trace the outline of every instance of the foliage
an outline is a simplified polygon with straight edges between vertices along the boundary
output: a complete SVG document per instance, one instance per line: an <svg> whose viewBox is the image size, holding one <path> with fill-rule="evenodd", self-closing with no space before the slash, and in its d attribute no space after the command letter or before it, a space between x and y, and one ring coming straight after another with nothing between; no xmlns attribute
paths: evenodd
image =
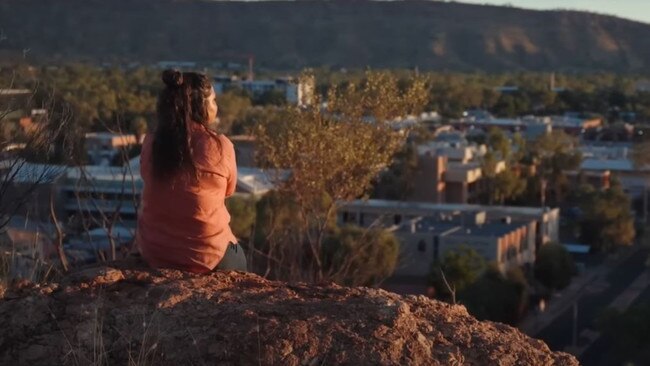
<svg viewBox="0 0 650 366"><path fill-rule="evenodd" d="M488 150L481 160L481 166L484 180L487 187L486 193L487 197L486 203L491 204L495 202L502 204L507 200L512 200L522 195L526 188L526 180L514 171L514 167L520 157L521 152L524 148L524 143L520 135L516 135L512 138L516 143L513 150L513 143L502 129L495 128L491 128L486 137L486 143ZM502 172L497 172L497 164L501 161L505 164L505 168Z"/></svg>
<svg viewBox="0 0 650 366"><path fill-rule="evenodd" d="M550 134L545 134L539 137L532 145L529 149L532 159L538 163L539 168L542 179L541 194L542 198L541 200L542 204L548 204L547 198L550 188L553 188L553 203L557 204L563 202L564 198L564 191L568 184L565 171L575 170L579 167L582 160L581 153L573 148L577 145L577 141L571 136L560 130L555 130Z"/></svg>
<svg viewBox="0 0 650 366"><path fill-rule="evenodd" d="M138 116L131 120L130 125L130 132L136 135L137 138L139 138L147 133L149 126L147 119L141 116Z"/></svg>
<svg viewBox="0 0 650 366"><path fill-rule="evenodd" d="M490 266L479 279L470 285L463 291L460 294L461 303L465 305L471 314L481 320L488 320L501 322L514 325L519 321L525 312L528 304L528 293L527 289L528 285L524 275L520 268L516 268L509 270L505 276L494 266Z"/></svg>
<svg viewBox="0 0 650 366"><path fill-rule="evenodd" d="M243 118L248 110L252 107L251 99L247 96L243 96L234 92L227 92L218 96L217 102L219 107L218 111L219 123L218 130L223 133L230 133L235 122Z"/></svg>
<svg viewBox="0 0 650 366"><path fill-rule="evenodd" d="M631 153L631 157L634 164L636 168L642 168L650 164L650 141L645 141L634 145Z"/></svg>
<svg viewBox="0 0 650 366"><path fill-rule="evenodd" d="M402 200L409 196L413 189L413 186L418 166L418 156L414 144L405 144L401 150L396 153L393 163L381 174L379 179L376 183L373 190L373 197L377 198L397 200Z"/></svg>
<svg viewBox="0 0 650 366"><path fill-rule="evenodd" d="M482 257L473 249L462 246L457 249L452 251L447 251L444 255L442 261L435 262L430 273L429 283L434 287L439 297L444 299L451 295L445 283L445 277L452 291L461 292L475 282L485 270L487 265Z"/></svg>
<svg viewBox="0 0 650 366"><path fill-rule="evenodd" d="M272 124L284 115L284 111L272 106L263 107L259 106L256 106L246 110L237 118L233 121L229 132L234 135L249 134L260 124Z"/></svg>
<svg viewBox="0 0 650 366"><path fill-rule="evenodd" d="M253 98L253 102L257 105L264 105L283 106L287 104L286 94L281 91L277 90L271 90L263 93L257 97Z"/></svg>
<svg viewBox="0 0 650 366"><path fill-rule="evenodd" d="M497 158L504 160L509 160L511 157L511 141L503 130L499 128L493 127L488 131L487 139L486 143L487 143L488 148L496 154Z"/></svg>
<svg viewBox="0 0 650 366"><path fill-rule="evenodd" d="M641 305L633 306L623 313L612 309L608 310L599 317L597 324L600 329L604 334L613 344L615 352L627 362L634 364L643 365L650 364L650 305L645 304Z"/></svg>
<svg viewBox="0 0 650 366"><path fill-rule="evenodd" d="M391 275L396 267L399 249L399 242L392 232L381 229L365 229L355 226L345 226L332 233L326 240L323 247L323 266L328 277L339 283L351 286L364 286L375 285Z"/></svg>
<svg viewBox="0 0 650 366"><path fill-rule="evenodd" d="M559 290L564 288L569 285L572 277L575 273L575 267L570 254L562 245L554 243L550 243L541 247L537 255L535 266L535 276L543 285L552 290Z"/></svg>
<svg viewBox="0 0 650 366"><path fill-rule="evenodd" d="M497 174L494 178L494 189L492 190L493 200L502 204L507 200L516 198L522 195L527 187L526 180L516 174L512 169L506 168L507 169Z"/></svg>
<svg viewBox="0 0 650 366"><path fill-rule="evenodd" d="M635 237L634 218L630 210L630 200L619 185L614 185L610 188L603 191L598 191L584 192L581 198L580 207L583 214L580 220L581 232L582 241L591 245L594 250L601 251L606 251L622 245L631 245Z"/></svg>
<svg viewBox="0 0 650 366"><path fill-rule="evenodd" d="M276 169L286 169L290 171L288 179L278 181L280 194L293 199L298 219L294 225L299 234L289 244L301 249L305 243L307 248L300 259L307 273L299 277L321 280L325 274L320 254L327 231L329 218L334 214L337 202L359 198L365 194L379 173L387 167L403 143L403 136L391 128L390 121L396 117L419 111L427 98L423 80L413 79L405 89L399 87L397 78L387 73L368 72L364 81L360 84L350 83L345 86L332 87L328 93L327 110L322 111L318 102L307 108L289 107L283 111L278 118L262 121L254 129L258 144L258 152L264 166Z"/></svg>
<svg viewBox="0 0 650 366"><path fill-rule="evenodd" d="M118 69L102 69L79 65L71 65L53 69L45 68L40 71L40 78L44 85L43 91L53 94L58 101L70 109L80 127L87 131L91 129L103 130L107 128L115 130L123 129L124 123L138 117L149 117L153 116L157 91L161 88L157 71L146 69L138 69L126 72Z"/></svg>
<svg viewBox="0 0 650 366"><path fill-rule="evenodd" d="M251 236L256 219L256 202L253 197L233 196L226 200L226 206L231 217L230 226L233 233L238 239L248 240Z"/></svg>
<svg viewBox="0 0 650 366"><path fill-rule="evenodd" d="M488 265L483 258L475 250L462 246L456 250L445 253L443 260L434 264L430 277L430 282L436 290L437 297L448 301L452 295L450 291L457 293L460 302L466 306L471 314L478 318L514 324L519 320L524 313L528 304L528 284L522 271L518 268L509 269L505 277L494 264ZM450 287L445 284L445 278Z"/></svg>

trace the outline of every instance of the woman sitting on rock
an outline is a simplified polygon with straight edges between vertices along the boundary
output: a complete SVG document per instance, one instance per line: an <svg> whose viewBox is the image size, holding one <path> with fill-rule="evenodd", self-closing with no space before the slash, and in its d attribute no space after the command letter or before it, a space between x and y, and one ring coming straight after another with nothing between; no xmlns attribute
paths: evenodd
<svg viewBox="0 0 650 366"><path fill-rule="evenodd" d="M209 125L215 122L218 110L215 93L208 77L199 73L165 70L162 75L165 86L159 95L157 103L158 122L155 131L146 135L142 149L140 170L144 183L141 208L138 219L137 243L142 257L152 266L158 268L172 268L199 273L209 272L214 269L246 271L246 258L229 226L230 216L225 205L225 198L233 194L236 186L237 176L234 148L229 139L209 129Z"/></svg>

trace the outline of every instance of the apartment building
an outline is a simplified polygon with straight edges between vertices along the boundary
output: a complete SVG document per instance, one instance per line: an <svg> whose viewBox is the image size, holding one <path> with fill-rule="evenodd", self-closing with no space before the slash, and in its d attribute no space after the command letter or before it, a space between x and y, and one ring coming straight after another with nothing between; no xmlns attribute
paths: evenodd
<svg viewBox="0 0 650 366"><path fill-rule="evenodd" d="M408 201L439 203L476 203L486 188L482 181L483 172L477 158L485 152L479 147L455 143L436 142L418 146L418 169L413 181L414 185ZM495 174L506 169L505 162L499 161L495 168Z"/></svg>
<svg viewBox="0 0 650 366"><path fill-rule="evenodd" d="M488 262L496 264L501 271L505 273L508 269L516 267L532 266L535 259L535 235L536 223L532 220L522 220L514 221L510 218L489 221L484 211L452 215L445 218L437 217L420 217L412 219L393 230L400 243L400 253L398 265L394 275L405 277L425 277L429 275L434 262L444 259L446 253L463 248L473 249ZM460 219L461 215L466 217Z"/></svg>
<svg viewBox="0 0 650 366"><path fill-rule="evenodd" d="M528 226L534 233L535 250L549 242L559 242L559 224L560 212L559 208L535 207L493 206L466 204L440 204L425 202L410 202L370 199L372 200L358 200L347 202L342 202L337 212L337 221L341 224L349 223L365 227L375 226L382 227L391 227L421 217L445 218L451 216L463 221L459 221L462 227L468 222L475 222L471 217L476 213L484 212L486 222L499 222L503 220L513 222L535 222L534 227Z"/></svg>

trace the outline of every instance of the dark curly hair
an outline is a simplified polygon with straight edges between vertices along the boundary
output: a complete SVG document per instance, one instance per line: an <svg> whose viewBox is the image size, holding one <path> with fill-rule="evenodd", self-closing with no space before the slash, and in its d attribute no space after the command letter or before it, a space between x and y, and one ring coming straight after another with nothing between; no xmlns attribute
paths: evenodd
<svg viewBox="0 0 650 366"><path fill-rule="evenodd" d="M165 70L162 74L162 80L165 86L158 96L157 105L157 113L158 121L154 136L152 150L153 174L160 179L168 179L180 171L186 171L192 173L197 173L192 157L192 146L190 128L192 123L198 123L207 128L208 118L208 113L206 101L212 92L212 86L209 78L203 74L192 72L181 72L177 70Z"/></svg>

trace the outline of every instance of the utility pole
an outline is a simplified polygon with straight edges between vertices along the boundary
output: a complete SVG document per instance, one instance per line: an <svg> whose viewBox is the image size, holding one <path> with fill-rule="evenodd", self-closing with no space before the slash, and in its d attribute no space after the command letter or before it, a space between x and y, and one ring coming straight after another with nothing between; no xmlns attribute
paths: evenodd
<svg viewBox="0 0 650 366"><path fill-rule="evenodd" d="M644 227L649 224L648 223L648 182L644 180L643 183L643 225Z"/></svg>
<svg viewBox="0 0 650 366"><path fill-rule="evenodd" d="M248 73L247 77L248 81L253 81L254 79L254 73L253 69L254 65L254 56L252 55L248 55Z"/></svg>
<svg viewBox="0 0 650 366"><path fill-rule="evenodd" d="M573 303L573 326L572 343L574 348L577 348L577 342L578 328L577 324L578 316L578 299L575 299Z"/></svg>
<svg viewBox="0 0 650 366"><path fill-rule="evenodd" d="M555 89L555 72L552 72L550 76L549 89L550 91L554 91Z"/></svg>

